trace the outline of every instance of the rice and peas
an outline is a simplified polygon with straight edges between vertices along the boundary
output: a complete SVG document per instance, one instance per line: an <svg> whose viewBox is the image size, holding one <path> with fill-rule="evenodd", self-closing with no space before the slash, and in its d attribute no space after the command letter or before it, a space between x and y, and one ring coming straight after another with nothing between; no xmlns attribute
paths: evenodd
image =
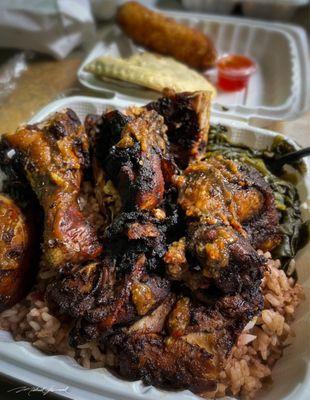
<svg viewBox="0 0 310 400"><path fill-rule="evenodd" d="M268 252L263 254L268 259L261 288L264 296L264 308L260 316L253 319L246 327L241 335L220 375L217 390L211 393L205 393L205 397L221 397L227 395L240 396L244 398L252 398L266 381L270 380L273 365L280 358L287 343L288 338L294 336L291 326L297 307L305 296L302 287L280 269L281 265L279 260L273 260ZM71 326L71 321L64 319L58 319L52 315L44 299L44 293L46 285L54 273L42 267L38 275L38 281L35 287L24 300L0 314L0 329L10 331L15 340L26 340L45 353L67 355L74 358L81 365L86 368L96 368L113 365L113 355L109 353L103 353L97 342L92 342L79 346L76 350L68 345L68 337ZM98 227L103 224L103 219L100 215L99 208L94 196L90 185L84 184L83 193L80 199L80 207L90 221Z"/></svg>

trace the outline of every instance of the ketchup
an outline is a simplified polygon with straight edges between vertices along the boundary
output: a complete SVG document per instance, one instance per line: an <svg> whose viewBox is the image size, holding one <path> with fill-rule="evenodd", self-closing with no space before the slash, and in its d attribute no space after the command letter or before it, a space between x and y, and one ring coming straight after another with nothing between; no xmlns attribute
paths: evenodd
<svg viewBox="0 0 310 400"><path fill-rule="evenodd" d="M248 58L242 55L232 54L220 58L217 63L218 75L218 87L225 91L238 91L243 89L248 86L249 79L252 73L256 70L256 66L255 62Z"/></svg>

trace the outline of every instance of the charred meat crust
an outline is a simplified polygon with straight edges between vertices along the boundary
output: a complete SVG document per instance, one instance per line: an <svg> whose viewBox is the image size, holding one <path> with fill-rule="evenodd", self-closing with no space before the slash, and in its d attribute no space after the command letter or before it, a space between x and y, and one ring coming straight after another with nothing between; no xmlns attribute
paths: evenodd
<svg viewBox="0 0 310 400"><path fill-rule="evenodd" d="M95 142L95 151L96 157L108 178L112 180L119 192L122 199L124 211L135 209L148 210L158 207L163 199L165 184L164 176L167 176L167 170L169 159L167 138L165 133L166 129L162 118L154 111L145 111L137 116L127 116L117 111L110 111L102 116L96 129Z"/></svg>
<svg viewBox="0 0 310 400"><path fill-rule="evenodd" d="M169 139L170 147L172 153L177 163L181 168L185 168L188 164L190 160L194 159L202 155L207 143L209 126L210 102L209 94L205 92L185 93L174 94L167 91L164 97L154 102L149 103L145 108L149 110L155 110L158 114L162 116L167 127L167 135Z"/></svg>
<svg viewBox="0 0 310 400"><path fill-rule="evenodd" d="M216 388L216 372L214 368L210 366L210 356L207 352L200 348L187 343L182 340L176 340L174 344L170 346L165 345L165 337L157 334L144 334L136 333L128 336L124 333L120 333L112 338L109 344L116 355L118 354L118 372L121 376L131 380L136 380L141 379L147 385L153 385L156 381L156 386L163 388L180 389L187 388L194 392L200 392Z"/></svg>
<svg viewBox="0 0 310 400"><path fill-rule="evenodd" d="M132 380L142 379L145 384L155 384L160 387L177 389L186 388L198 393L210 390L215 387L220 372L237 338L246 324L250 320L262 309L263 299L259 289L248 293L243 297L239 295L223 297L213 305L207 306L198 305L188 299L180 298L170 309L168 314L157 316L164 319L164 327L158 329L159 324L153 321L148 317L144 317L137 327L121 330L109 336L102 338L102 346L108 346L117 356L116 370L118 374Z"/></svg>

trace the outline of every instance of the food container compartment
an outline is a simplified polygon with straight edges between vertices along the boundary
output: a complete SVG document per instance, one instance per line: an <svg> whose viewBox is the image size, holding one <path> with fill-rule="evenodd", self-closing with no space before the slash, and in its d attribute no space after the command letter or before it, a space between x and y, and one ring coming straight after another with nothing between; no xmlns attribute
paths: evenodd
<svg viewBox="0 0 310 400"><path fill-rule="evenodd" d="M243 0L242 7L243 13L247 16L264 19L273 20L277 20L286 21L292 18L296 12L299 7L309 4L309 0L251 0Z"/></svg>
<svg viewBox="0 0 310 400"><path fill-rule="evenodd" d="M55 393L74 400L140 400L199 400L199 398L188 391L180 391L176 392L160 390L150 386L144 386L140 381L130 382L119 379L103 368L90 370L81 367L74 360L67 356L49 356L41 352L25 342L15 342L7 332L0 331L0 372L21 380L31 385L47 388L54 388ZM307 297L300 307L297 317L293 326L296 335L291 346L284 349L284 356L277 363L273 371L273 385L267 385L263 392L258 396L256 400L308 400L310 389L310 287L310 244L296 256L296 264L300 282L303 284ZM60 99L52 102L31 119L30 123L40 122L51 113L69 107L76 111L79 117L83 120L88 113L99 113L108 106L122 108L137 103L137 99L125 100L116 96L112 99L101 99L89 97L77 96ZM241 143L256 148L262 149L270 146L277 133L250 126L243 122L215 117L211 117L211 123L220 123L228 128L228 135L232 142ZM310 218L310 184L309 163L306 159L308 172L298 184L299 193L304 204L302 210L304 218ZM234 398L226 396L226 400Z"/></svg>
<svg viewBox="0 0 310 400"><path fill-rule="evenodd" d="M267 126L270 121L295 118L304 112L307 107L307 92L305 83L308 79L307 51L307 40L305 32L300 28L290 26L283 24L274 24L251 20L219 16L213 16L172 12L166 14L185 24L198 28L211 37L220 56L233 53L242 54L254 60L257 64L257 70L252 76L247 90L231 93L219 92L213 103L213 109L224 116L228 113L234 118L251 120L252 122L261 126ZM137 46L116 27L107 32L102 41L97 44L85 59L78 71L78 80L85 86L93 90L112 96L115 91L119 92L124 98L133 97L142 99L149 99L156 98L159 94L143 88L119 81L104 82L83 70L85 65L103 54L119 57L127 57L142 50ZM208 71L210 78L216 80L215 71ZM277 52L277 57L274 56L275 48Z"/></svg>
<svg viewBox="0 0 310 400"><path fill-rule="evenodd" d="M233 9L236 4L237 4L238 0L182 0L182 5L187 9L191 11L200 11L213 13L224 14L229 14Z"/></svg>

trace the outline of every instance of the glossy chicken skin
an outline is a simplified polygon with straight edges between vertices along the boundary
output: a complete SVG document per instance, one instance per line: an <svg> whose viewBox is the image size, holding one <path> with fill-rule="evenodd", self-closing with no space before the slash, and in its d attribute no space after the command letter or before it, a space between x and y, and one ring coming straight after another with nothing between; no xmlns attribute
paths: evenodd
<svg viewBox="0 0 310 400"><path fill-rule="evenodd" d="M79 208L77 201L84 169L87 165L88 149L88 141L84 129L75 113L69 109L63 112L56 113L48 120L36 125L27 125L18 129L15 133L2 136L2 147L6 148L6 154L9 154L13 168L17 166L24 174L37 196L44 211L44 256L48 264L54 268L59 268L68 263L75 264L94 259L100 254L102 250L95 233L83 216Z"/></svg>
<svg viewBox="0 0 310 400"><path fill-rule="evenodd" d="M7 196L0 194L0 261L0 311L10 307L21 299L29 288L36 268L36 258L34 252L38 250L34 240L34 234L31 223L26 217L20 208Z"/></svg>
<svg viewBox="0 0 310 400"><path fill-rule="evenodd" d="M200 162L192 163L176 181L179 188L179 203L184 210L188 218L203 218L208 224L214 224L219 221L226 225L230 225L239 232L242 232L242 223L252 218L255 214L259 214L263 206L263 196L255 186L249 187L246 175L241 173L238 169L238 165L232 161L219 156Z"/></svg>

